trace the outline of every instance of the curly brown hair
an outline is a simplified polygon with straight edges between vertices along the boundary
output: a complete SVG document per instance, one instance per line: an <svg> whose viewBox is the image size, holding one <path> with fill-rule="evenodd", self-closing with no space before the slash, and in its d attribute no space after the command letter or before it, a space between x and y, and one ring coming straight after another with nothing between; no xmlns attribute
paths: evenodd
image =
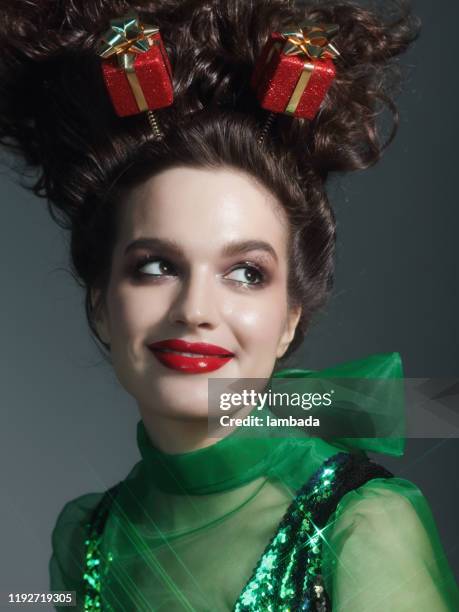
<svg viewBox="0 0 459 612"><path fill-rule="evenodd" d="M314 314L323 306L332 288L336 237L335 217L326 194L326 181L330 172L364 169L376 163L396 132L398 117L393 98L400 81L400 66L396 59L419 35L419 22L406 1L382 2L385 10L363 8L348 0L299 2L284 0L160 0L133 4L120 0L19 0L2 7L0 77L0 143L22 156L27 165L41 169L38 179L30 186L37 195L46 197L52 218L71 233L71 272L86 292L86 315L93 334L104 346L94 323L100 303L93 303L93 288L103 297L109 278L112 251L116 241L118 211L127 190L164 169L180 165L196 167L231 166L252 174L277 196L290 221L288 294L290 302L304 306L296 334L283 360L299 346ZM337 76L313 121L279 115L262 147L256 142L267 113L261 109L249 82L254 65L271 31L306 20L340 25L334 43L342 55L336 60ZM166 136L161 142L154 139L144 114L125 118L116 117L101 77L100 60L95 50L101 33L109 26L109 20L135 9L144 22L158 24L173 68L174 105L155 112ZM379 117L388 108L394 125L389 137L383 142Z"/></svg>

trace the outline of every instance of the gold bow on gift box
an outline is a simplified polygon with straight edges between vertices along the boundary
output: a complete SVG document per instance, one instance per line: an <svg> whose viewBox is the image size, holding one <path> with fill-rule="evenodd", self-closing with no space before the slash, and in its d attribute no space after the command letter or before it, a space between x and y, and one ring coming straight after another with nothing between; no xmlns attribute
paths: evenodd
<svg viewBox="0 0 459 612"><path fill-rule="evenodd" d="M309 22L302 22L299 26L291 25L289 29L281 34L287 41L282 52L286 55L294 55L305 54L310 60L325 59L336 59L340 54L339 52L330 41L338 32L340 26L333 24L316 24Z"/></svg>
<svg viewBox="0 0 459 612"><path fill-rule="evenodd" d="M160 31L158 27L140 23L137 15L131 12L120 18L114 19L110 21L110 28L102 35L100 45L99 54L104 60L114 55L128 54L133 54L145 52L149 50L151 43L151 38Z"/></svg>
<svg viewBox="0 0 459 612"><path fill-rule="evenodd" d="M119 67L125 71L126 75L140 111L148 111L148 105L136 74L134 65L137 54L149 51L152 46L158 42L152 38L160 31L158 27L140 23L138 17L135 13L129 12L124 17L111 20L109 29L102 35L100 43L99 54L104 60L116 55L118 60Z"/></svg>

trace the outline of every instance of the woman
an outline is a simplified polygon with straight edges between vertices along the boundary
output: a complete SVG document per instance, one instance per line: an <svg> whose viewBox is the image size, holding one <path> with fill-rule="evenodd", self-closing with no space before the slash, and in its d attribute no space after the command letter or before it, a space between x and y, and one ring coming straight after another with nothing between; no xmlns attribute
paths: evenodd
<svg viewBox="0 0 459 612"><path fill-rule="evenodd" d="M33 190L49 199L52 216L71 232L71 255L75 273L85 289L88 324L108 354L121 385L135 398L141 414L136 434L141 458L124 480L106 492L90 493L67 502L56 521L50 570L52 590L76 590L77 610L328 610L345 611L382 610L451 611L459 607L459 596L427 502L416 485L367 460L365 450L401 455L404 441L389 439L321 439L301 430L277 439L265 428L253 439L235 431L217 440L208 429L208 382L215 378L269 379L273 373L308 378L308 370L277 370L301 343L312 319L324 303L332 285L336 221L324 190L328 172L362 169L376 162L382 152L376 121L380 101L395 109L383 86L393 68L391 59L404 51L416 36L416 22L405 12L389 21L356 5L341 2L299 6L277 0L250 2L239 0L191 1L166 0L137 6L121 2L29 2L9 7L2 35L1 140L23 154L26 162L43 170ZM340 26L334 38L336 76L316 115L310 119L267 115L249 82L269 33L306 20ZM113 92L101 72L100 40L113 18L126 24L128 9L138 10L142 24L159 25L173 72L173 103L147 115L117 116L113 107ZM377 356L322 372L323 377L401 377L398 354Z"/></svg>

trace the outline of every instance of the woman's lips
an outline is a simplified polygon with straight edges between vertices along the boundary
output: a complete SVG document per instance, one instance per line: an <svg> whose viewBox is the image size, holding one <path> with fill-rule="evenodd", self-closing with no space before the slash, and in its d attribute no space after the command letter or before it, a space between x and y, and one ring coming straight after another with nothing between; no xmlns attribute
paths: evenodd
<svg viewBox="0 0 459 612"><path fill-rule="evenodd" d="M201 342L190 342L180 339L169 339L149 344L148 347L162 364L168 368L188 373L197 373L214 371L220 368L228 362L234 355L234 354L220 346Z"/></svg>

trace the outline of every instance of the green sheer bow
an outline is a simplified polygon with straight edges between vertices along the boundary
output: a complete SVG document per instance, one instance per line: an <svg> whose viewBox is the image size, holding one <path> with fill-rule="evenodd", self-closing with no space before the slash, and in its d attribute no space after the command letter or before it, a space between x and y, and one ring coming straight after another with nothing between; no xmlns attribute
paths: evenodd
<svg viewBox="0 0 459 612"><path fill-rule="evenodd" d="M371 424L375 433L382 430L381 423L383 419L391 424L391 434L386 436L362 437L336 437L330 440L335 445L339 445L349 449L356 449L401 457L404 453L406 430L404 389L403 384L403 370L401 357L398 352L383 354L377 354L361 359L344 363L318 371L294 368L284 369L273 373L273 379L286 378L323 380L330 379L355 379L359 381L369 380L373 383L380 383L380 391L376 409L364 391L358 401L357 409L361 416L367 420L366 428L371 430ZM354 397L359 398L358 389L354 387L352 391ZM291 390L301 385L297 382L292 384ZM367 387L375 390L374 384ZM394 384L385 384L389 381Z"/></svg>

